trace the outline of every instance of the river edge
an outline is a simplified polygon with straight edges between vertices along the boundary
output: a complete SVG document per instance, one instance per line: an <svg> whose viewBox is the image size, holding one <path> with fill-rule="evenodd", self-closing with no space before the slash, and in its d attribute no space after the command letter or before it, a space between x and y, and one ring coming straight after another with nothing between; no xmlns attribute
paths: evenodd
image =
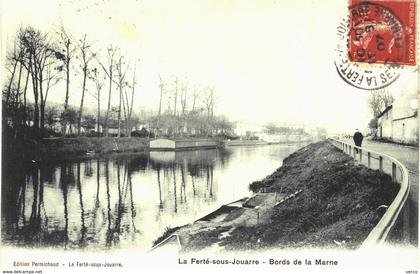
<svg viewBox="0 0 420 274"><path fill-rule="evenodd" d="M214 212L192 223L180 227L170 228L154 242L155 246L165 246L161 242L169 236L176 234L179 240L181 253L195 251L246 251L270 248L330 248L357 249L385 212L377 211L378 206L390 204L398 192L399 186L393 182L390 176L377 170L371 170L355 161L325 140L305 146L284 159L283 165L273 173L262 180L251 183L249 188L255 193L252 197L223 206Z"/></svg>
<svg viewBox="0 0 420 274"><path fill-rule="evenodd" d="M150 147L150 142L157 139L152 138L124 137L119 138L115 137L87 137L65 138L58 137L60 138L44 138L39 142L41 154L50 156L60 154L81 156L79 155L91 155L96 154L100 155L112 153L118 153L141 152L153 150ZM206 139L214 141L218 144L216 147L212 147L209 149L218 148L241 146L255 146L279 144L291 144L304 142L308 141L291 141L274 143L265 141L253 140L225 140L217 138L208 138ZM203 140L203 138L182 138L180 139L193 142L197 140ZM209 148L197 146L199 147L184 148L187 150L200 150ZM170 137L169 140L173 140Z"/></svg>
<svg viewBox="0 0 420 274"><path fill-rule="evenodd" d="M24 161L29 162L33 160L54 159L67 159L91 157L100 157L105 155L131 153L144 152L151 151L150 146L150 141L154 139L133 137L130 138L126 137L116 138L118 137L81 137L69 138L57 137L55 138L46 138L39 140L28 139L26 142L3 141L3 151L4 159L19 159L19 161ZM239 140L231 141L215 139L221 145L217 148L241 146L254 146L284 144L294 144L299 142L290 141L282 143L272 143L263 141L245 140ZM208 149L198 147L194 150Z"/></svg>

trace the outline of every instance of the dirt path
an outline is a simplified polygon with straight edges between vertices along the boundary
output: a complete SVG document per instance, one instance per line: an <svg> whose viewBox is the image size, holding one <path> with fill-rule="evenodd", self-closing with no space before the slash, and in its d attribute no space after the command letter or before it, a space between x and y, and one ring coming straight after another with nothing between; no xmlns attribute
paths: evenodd
<svg viewBox="0 0 420 274"><path fill-rule="evenodd" d="M418 195L419 173L419 152L418 148L407 146L395 144L377 142L369 140L367 140L363 143L363 147L379 152L386 154L398 160L406 166L409 172L409 180L411 184L410 194L410 198L416 203L418 203Z"/></svg>

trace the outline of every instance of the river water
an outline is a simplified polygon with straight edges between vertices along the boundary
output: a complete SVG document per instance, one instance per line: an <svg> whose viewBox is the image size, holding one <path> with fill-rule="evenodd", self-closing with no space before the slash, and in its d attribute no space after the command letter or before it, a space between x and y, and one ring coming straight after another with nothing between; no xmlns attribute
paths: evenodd
<svg viewBox="0 0 420 274"><path fill-rule="evenodd" d="M2 197L2 239L5 244L17 246L24 246L97 249L134 247L146 250L152 246L152 242L168 228L186 224L204 216L222 205L251 195L248 186L253 181L262 179L280 166L284 158L298 149L302 145L273 145L269 146L237 147L221 149L175 152L154 152L108 155L100 158L76 159L70 161L36 162L21 168L17 167L11 174L3 175Z"/></svg>

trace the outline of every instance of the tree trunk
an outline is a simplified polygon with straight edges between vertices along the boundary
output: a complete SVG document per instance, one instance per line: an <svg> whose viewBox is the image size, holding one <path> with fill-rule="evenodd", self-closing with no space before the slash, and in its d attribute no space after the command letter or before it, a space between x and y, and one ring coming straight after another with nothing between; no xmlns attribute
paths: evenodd
<svg viewBox="0 0 420 274"><path fill-rule="evenodd" d="M134 97L135 87L136 81L135 83L136 66L134 66L134 69L132 83L131 104L127 92L124 93L125 95L126 110L125 114L126 120L125 126L126 130L126 134L130 139L131 137L132 124L131 121L132 113ZM150 132L150 125L149 127L149 134Z"/></svg>
<svg viewBox="0 0 420 274"><path fill-rule="evenodd" d="M175 124L173 134L175 137L175 133L176 135L178 129L177 112L177 104L178 88L178 79L176 79L175 84L175 88L174 105L174 114Z"/></svg>
<svg viewBox="0 0 420 274"><path fill-rule="evenodd" d="M105 119L105 127L104 131L105 137L108 137L108 123L110 108L111 101L112 85L112 63L109 68L109 89L108 104Z"/></svg>
<svg viewBox="0 0 420 274"><path fill-rule="evenodd" d="M38 88L37 73L38 73L36 64L34 61L32 64L33 52L30 57L31 59L30 64L32 80L34 99L34 114L33 123L34 137L37 138L39 137L39 114L38 95Z"/></svg>
<svg viewBox="0 0 420 274"><path fill-rule="evenodd" d="M98 88L97 108L97 134L99 138L100 136L100 91Z"/></svg>
<svg viewBox="0 0 420 274"><path fill-rule="evenodd" d="M82 94L80 106L79 110L77 135L80 136L81 132L81 123L83 111L84 99L86 85L87 71L87 66L84 66L83 69L83 77L82 90Z"/></svg>
<svg viewBox="0 0 420 274"><path fill-rule="evenodd" d="M14 77L15 74L18 61L16 60L13 65L12 75L11 76L8 86L6 97L6 108L8 108L8 104L10 99L11 93L11 89Z"/></svg>
<svg viewBox="0 0 420 274"><path fill-rule="evenodd" d="M21 62L20 64L18 76L18 80L16 92L15 98L14 99L16 109L18 106L20 95L21 82L22 72L23 66Z"/></svg>
<svg viewBox="0 0 420 274"><path fill-rule="evenodd" d="M128 105L128 98L127 93L125 90L124 93L122 95L122 104L124 116L125 123L124 130L127 137L129 137L128 126L128 113L129 109Z"/></svg>
<svg viewBox="0 0 420 274"><path fill-rule="evenodd" d="M192 113L193 112L195 111L196 101L197 95L195 90L193 96Z"/></svg>
<svg viewBox="0 0 420 274"><path fill-rule="evenodd" d="M27 118L27 100L26 95L29 79L29 77L30 73L28 69L27 73L24 90L23 91L23 119L24 125L23 123L24 128L23 133L23 139L26 140L27 132L27 125L28 127Z"/></svg>
<svg viewBox="0 0 420 274"><path fill-rule="evenodd" d="M175 89L174 104L174 117L176 117L177 111L177 104L178 88L178 80L176 80L175 85L176 83Z"/></svg>
<svg viewBox="0 0 420 274"><path fill-rule="evenodd" d="M14 116L13 126L14 130L14 140L18 139L17 138L18 131L20 124L21 126L21 121L18 119L22 117L19 107L20 88L21 84L22 70L23 66L21 62L20 64L18 76L18 80L16 92L14 100L14 112L15 112L13 116Z"/></svg>
<svg viewBox="0 0 420 274"><path fill-rule="evenodd" d="M66 67L66 93L65 98L64 109L62 125L62 135L65 136L66 132L66 130L67 122L65 117L68 109L69 92L70 76L70 52L70 42L69 38L66 42L66 63L65 61Z"/></svg>
<svg viewBox="0 0 420 274"><path fill-rule="evenodd" d="M122 81L119 81L119 94L120 94L119 98L119 102L118 117L118 138L122 137L121 136L121 114L122 98L122 91L123 89L122 85L123 85Z"/></svg>
<svg viewBox="0 0 420 274"><path fill-rule="evenodd" d="M156 125L155 136L156 138L159 131L160 122L161 114L162 105L163 95L164 86L161 77L160 78L160 92L159 107L157 120Z"/></svg>
<svg viewBox="0 0 420 274"><path fill-rule="evenodd" d="M40 69L39 74L39 85L40 103L40 124L41 136L42 138L44 134L45 122L45 105L43 89L43 84L42 86L43 80L43 76L42 69Z"/></svg>
<svg viewBox="0 0 420 274"><path fill-rule="evenodd" d="M160 92L159 108L158 113L159 118L161 114L162 105L163 91L163 89L161 89Z"/></svg>
<svg viewBox="0 0 420 274"><path fill-rule="evenodd" d="M128 131L128 136L131 137L132 123L131 119L132 115L133 105L135 89L135 75L133 77L132 92L131 100L131 104L129 108L128 115L128 127L129 133ZM149 128L149 134L150 132L150 126ZM135 74L135 70L134 69L134 74ZM128 102L127 103L128 105Z"/></svg>

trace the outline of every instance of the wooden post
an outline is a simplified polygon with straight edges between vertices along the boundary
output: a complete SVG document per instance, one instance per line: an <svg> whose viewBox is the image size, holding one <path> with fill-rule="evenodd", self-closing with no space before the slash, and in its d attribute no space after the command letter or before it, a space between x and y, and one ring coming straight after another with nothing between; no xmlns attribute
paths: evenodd
<svg viewBox="0 0 420 274"><path fill-rule="evenodd" d="M360 156L359 154L360 158L360 162L362 162L362 149L359 149Z"/></svg>
<svg viewBox="0 0 420 274"><path fill-rule="evenodd" d="M381 156L379 156L379 170L382 171L383 171L383 157Z"/></svg>
<svg viewBox="0 0 420 274"><path fill-rule="evenodd" d="M396 165L393 161L392 166L392 180L395 184L396 180Z"/></svg>
<svg viewBox="0 0 420 274"><path fill-rule="evenodd" d="M356 159L356 149L357 148L353 147L353 158Z"/></svg>
<svg viewBox="0 0 420 274"><path fill-rule="evenodd" d="M369 152L367 153L368 157L367 155L368 159L368 168L372 167L371 166L371 153Z"/></svg>

